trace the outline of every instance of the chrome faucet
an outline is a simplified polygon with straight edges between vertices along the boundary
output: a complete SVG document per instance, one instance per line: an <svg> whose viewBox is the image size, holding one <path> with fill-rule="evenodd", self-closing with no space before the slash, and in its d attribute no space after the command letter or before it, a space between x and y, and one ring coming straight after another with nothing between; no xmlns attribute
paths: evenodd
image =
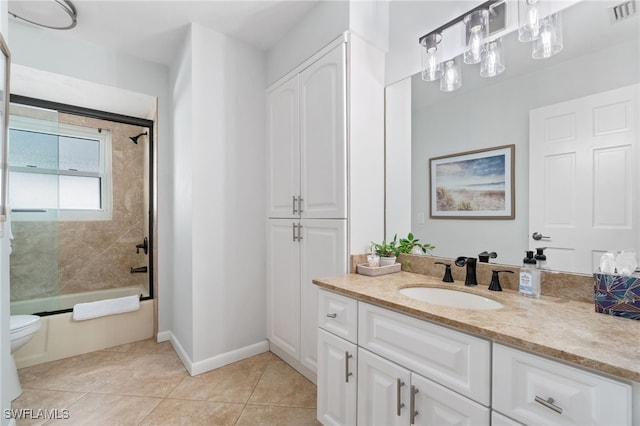
<svg viewBox="0 0 640 426"><path fill-rule="evenodd" d="M471 258L460 256L455 261L456 266L461 267L466 265L466 271L465 286L477 286L476 267L477 258Z"/></svg>

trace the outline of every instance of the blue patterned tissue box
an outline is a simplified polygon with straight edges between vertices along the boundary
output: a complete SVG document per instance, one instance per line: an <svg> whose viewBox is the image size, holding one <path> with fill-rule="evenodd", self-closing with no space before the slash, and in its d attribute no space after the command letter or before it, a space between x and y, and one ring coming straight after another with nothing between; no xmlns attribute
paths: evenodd
<svg viewBox="0 0 640 426"><path fill-rule="evenodd" d="M609 274L594 273L594 289L595 311L601 313L619 316L636 320L640 320L640 277L635 276L625 276Z"/></svg>

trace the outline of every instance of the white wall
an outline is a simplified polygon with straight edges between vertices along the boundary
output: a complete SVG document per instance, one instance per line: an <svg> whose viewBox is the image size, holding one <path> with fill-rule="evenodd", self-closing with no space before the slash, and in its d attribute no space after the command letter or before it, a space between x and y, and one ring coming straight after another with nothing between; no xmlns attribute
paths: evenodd
<svg viewBox="0 0 640 426"><path fill-rule="evenodd" d="M176 226L174 325L174 336L179 340L189 332L176 329L183 321L191 321L192 342L180 341L190 359L190 371L195 374L220 365L259 347L266 349L265 239L266 235L264 181L265 171L265 94L264 59L262 53L242 43L193 23L190 30L190 43L185 43L185 49L191 52L181 60L182 73L190 69L186 62L191 61L190 99L186 96L180 101L176 98L175 134L176 146ZM174 92L178 91L180 72L174 72Z"/></svg>
<svg viewBox="0 0 640 426"><path fill-rule="evenodd" d="M267 51L266 76L267 85L272 84L337 37L349 28L349 2L344 0L327 0L320 2L313 8L271 49Z"/></svg>
<svg viewBox="0 0 640 426"><path fill-rule="evenodd" d="M173 216L172 221L173 237L172 268L171 311L170 327L160 331L171 331L189 358L193 359L193 334L192 247L192 187L191 164L193 155L192 136L192 126L193 100L191 42L191 32L188 30L181 50L182 54L176 61L171 71L173 110L173 132L172 139L177 146L173 156Z"/></svg>
<svg viewBox="0 0 640 426"><path fill-rule="evenodd" d="M159 313L158 326L160 331L168 330L171 325L171 300L167 296L171 291L171 282L172 220L172 178L171 101L169 90L169 70L165 66L126 55L116 53L89 43L64 38L51 31L36 28L13 22L10 25L13 62L33 68L158 97L158 184L158 293Z"/></svg>

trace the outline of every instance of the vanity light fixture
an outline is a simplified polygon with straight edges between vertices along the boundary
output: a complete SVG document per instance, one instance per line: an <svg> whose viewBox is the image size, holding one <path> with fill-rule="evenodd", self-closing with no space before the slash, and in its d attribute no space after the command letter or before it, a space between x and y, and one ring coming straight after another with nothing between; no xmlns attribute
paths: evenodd
<svg viewBox="0 0 640 426"><path fill-rule="evenodd" d="M42 27L50 29L65 30L71 29L75 27L77 23L77 12L75 7L70 0L57 0L39 1L17 0L8 0L8 14L19 20Z"/></svg>
<svg viewBox="0 0 640 426"><path fill-rule="evenodd" d="M480 64L480 76L485 77L494 77L504 72L505 68L504 53L502 47L502 33L507 27L507 0L488 0L474 8L419 38L419 43L421 47L422 79L426 81L440 80L440 90L449 92L460 88L462 84L461 62L468 64ZM551 14L550 0L518 0L518 37L520 41L532 42L532 55L534 59L551 57L563 49L561 16L559 12ZM463 32L459 43L455 34L461 27Z"/></svg>
<svg viewBox="0 0 640 426"><path fill-rule="evenodd" d="M422 46L421 53L422 51L422 79L425 81L435 81L442 77L443 73L441 64L438 59L438 45L442 38L441 33L432 33L420 39L420 42Z"/></svg>
<svg viewBox="0 0 640 426"><path fill-rule="evenodd" d="M542 22L538 38L533 41L532 57L535 59L539 59L548 58L560 52L563 48L562 23L561 14L558 12L545 18Z"/></svg>
<svg viewBox="0 0 640 426"><path fill-rule="evenodd" d="M443 68L443 75L440 80L440 90L444 92L449 92L454 91L460 88L462 84L461 68L460 63L460 57L458 56L444 62Z"/></svg>
<svg viewBox="0 0 640 426"><path fill-rule="evenodd" d="M482 42L487 37L488 33L489 13L487 9L482 9L471 12L463 18L465 26L466 49L464 53L464 62L467 64L475 64L481 61Z"/></svg>
<svg viewBox="0 0 640 426"><path fill-rule="evenodd" d="M505 69L502 46L502 37L485 44L482 53L482 58L480 72L481 77L494 77L502 73Z"/></svg>

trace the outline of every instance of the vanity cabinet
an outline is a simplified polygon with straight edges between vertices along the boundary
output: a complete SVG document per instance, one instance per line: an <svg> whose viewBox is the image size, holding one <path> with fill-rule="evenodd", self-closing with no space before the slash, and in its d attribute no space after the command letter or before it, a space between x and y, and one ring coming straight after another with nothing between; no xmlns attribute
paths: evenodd
<svg viewBox="0 0 640 426"><path fill-rule="evenodd" d="M534 355L498 344L494 344L493 359L493 409L524 424L603 425L630 425L632 421L632 390L630 385Z"/></svg>
<svg viewBox="0 0 640 426"><path fill-rule="evenodd" d="M490 425L510 426L548 424L567 425L632 425L633 390L630 384L577 368L385 308L320 289L319 323L318 420L325 425L347 424L370 425L374 424L397 425ZM353 387L357 380L357 393Z"/></svg>

